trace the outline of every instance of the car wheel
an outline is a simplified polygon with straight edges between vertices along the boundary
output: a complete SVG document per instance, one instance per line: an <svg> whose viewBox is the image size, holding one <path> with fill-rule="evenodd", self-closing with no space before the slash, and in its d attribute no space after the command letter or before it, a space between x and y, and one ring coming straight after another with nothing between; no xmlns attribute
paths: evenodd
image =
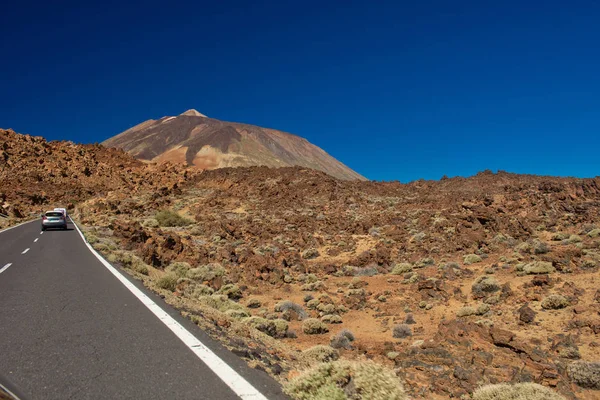
<svg viewBox="0 0 600 400"><path fill-rule="evenodd" d="M42 226L41 229L43 231L47 230L46 229L46 228Z"/></svg>

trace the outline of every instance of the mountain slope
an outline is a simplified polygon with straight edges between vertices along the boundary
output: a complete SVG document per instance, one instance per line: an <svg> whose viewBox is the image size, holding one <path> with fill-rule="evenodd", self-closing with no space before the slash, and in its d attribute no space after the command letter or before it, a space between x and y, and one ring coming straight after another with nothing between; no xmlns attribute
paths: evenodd
<svg viewBox="0 0 600 400"><path fill-rule="evenodd" d="M272 167L299 166L315 169L344 180L365 180L365 178L332 157L320 148L310 143L305 139L288 133L246 124L227 122L209 118L195 110L189 110L176 117L164 117L158 120L147 120L103 142L104 146L121 148L139 159L154 162L169 161L194 165L204 169L257 165Z"/></svg>

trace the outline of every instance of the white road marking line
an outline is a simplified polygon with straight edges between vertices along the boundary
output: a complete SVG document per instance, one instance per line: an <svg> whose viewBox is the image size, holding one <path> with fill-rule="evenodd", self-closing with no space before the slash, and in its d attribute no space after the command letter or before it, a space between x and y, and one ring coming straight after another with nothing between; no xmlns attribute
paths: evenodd
<svg viewBox="0 0 600 400"><path fill-rule="evenodd" d="M38 241L39 239L40 238L36 238L34 241L34 243Z"/></svg>
<svg viewBox="0 0 600 400"><path fill-rule="evenodd" d="M6 264L4 267L3 266L0 270L0 273L4 272L7 269L13 264L11 263Z"/></svg>
<svg viewBox="0 0 600 400"><path fill-rule="evenodd" d="M6 232L7 231L18 227L22 225L27 224L36 221L40 220L38 219L40 218L36 218L36 219L24 222L10 227L6 228L2 230L0 230L0 233Z"/></svg>
<svg viewBox="0 0 600 400"><path fill-rule="evenodd" d="M179 323L126 278L97 252L92 247L86 240L78 226L73 220L73 223L85 244L95 257L135 296L165 325L202 361L230 388L242 399L265 400L269 400L219 357Z"/></svg>
<svg viewBox="0 0 600 400"><path fill-rule="evenodd" d="M40 233L40 235L44 233L42 230Z"/></svg>
<svg viewBox="0 0 600 400"><path fill-rule="evenodd" d="M24 250L21 254L25 254L31 249L29 248L28 248Z"/></svg>

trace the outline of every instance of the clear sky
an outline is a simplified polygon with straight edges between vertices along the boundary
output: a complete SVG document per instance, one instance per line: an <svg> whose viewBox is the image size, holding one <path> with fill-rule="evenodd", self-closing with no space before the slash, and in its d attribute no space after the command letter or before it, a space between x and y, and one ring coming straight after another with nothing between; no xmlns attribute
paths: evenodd
<svg viewBox="0 0 600 400"><path fill-rule="evenodd" d="M145 120L180 113L192 107L213 118L279 129L300 135L372 180L438 179L442 176L468 176L485 169L526 173L588 177L600 175L600 4L599 0L565 1L311 1L242 1L222 0L186 2L84 1L4 2L0 9L2 28L0 39L0 126L29 134L84 143L99 142Z"/></svg>

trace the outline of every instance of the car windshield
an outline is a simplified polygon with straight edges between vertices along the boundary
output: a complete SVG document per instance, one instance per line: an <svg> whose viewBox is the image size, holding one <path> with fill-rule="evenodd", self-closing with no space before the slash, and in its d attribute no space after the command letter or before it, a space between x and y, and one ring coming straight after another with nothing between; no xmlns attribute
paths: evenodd
<svg viewBox="0 0 600 400"><path fill-rule="evenodd" d="M60 212L48 212L47 211L46 216L51 217L61 217L63 214Z"/></svg>

